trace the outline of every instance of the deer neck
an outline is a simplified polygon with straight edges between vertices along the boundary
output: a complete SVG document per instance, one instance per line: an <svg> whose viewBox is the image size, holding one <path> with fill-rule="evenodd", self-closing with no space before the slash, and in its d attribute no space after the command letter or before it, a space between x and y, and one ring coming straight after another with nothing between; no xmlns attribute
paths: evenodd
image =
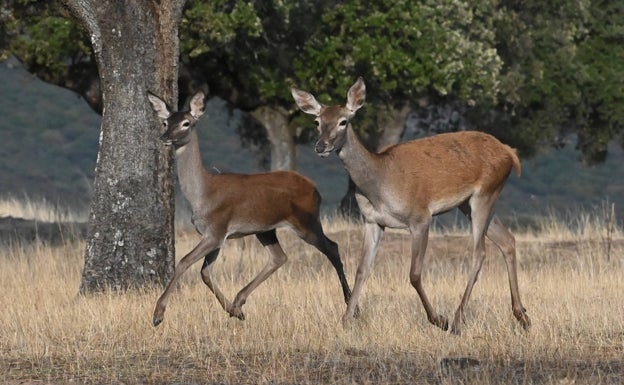
<svg viewBox="0 0 624 385"><path fill-rule="evenodd" d="M375 196L378 192L380 185L378 175L380 175L380 161L378 155L368 150L359 139L350 124L348 125L345 142L338 154L351 178L358 188L367 196Z"/></svg>
<svg viewBox="0 0 624 385"><path fill-rule="evenodd" d="M202 163L197 134L194 129L189 133L190 139L188 143L176 149L176 162L178 178L182 192L191 205L194 211L198 204L202 202L208 187L210 175L205 169Z"/></svg>

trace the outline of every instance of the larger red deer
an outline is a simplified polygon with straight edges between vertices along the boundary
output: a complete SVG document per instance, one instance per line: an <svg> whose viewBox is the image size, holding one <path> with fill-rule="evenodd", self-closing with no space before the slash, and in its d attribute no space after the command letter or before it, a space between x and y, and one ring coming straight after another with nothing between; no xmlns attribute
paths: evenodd
<svg viewBox="0 0 624 385"><path fill-rule="evenodd" d="M193 224L202 237L198 244L176 266L173 277L156 303L152 324L156 326L162 322L168 298L180 277L189 267L200 259L204 258L201 275L204 282L214 294L224 310L234 317L245 319L241 309L247 298L255 288L286 262L287 258L279 243L276 233L276 227L290 227L299 237L325 254L337 272L345 301L349 302L350 292L344 272L337 245L324 234L319 216L321 198L313 182L301 175L291 171L279 171L254 175L232 174L211 174L202 166L195 124L204 111L206 97L200 92L192 97L189 110L172 113L164 101L152 94L148 94L149 101L166 129L160 140L175 147L178 178L182 192L191 205ZM225 239L245 236L254 234L271 255L271 259L258 275L236 295L234 301L230 302L214 283L210 273Z"/></svg>
<svg viewBox="0 0 624 385"><path fill-rule="evenodd" d="M301 111L315 116L320 135L314 150L323 158L335 150L357 188L356 199L365 220L364 250L358 267L352 295L343 318L343 324L347 324L352 320L361 292L377 253L379 243L384 227L409 229L412 236L412 256L410 272L410 282L417 292L430 322L444 330L448 329L448 320L435 312L422 286L422 269L432 217L457 207L471 220L473 241L472 268L466 288L453 320L451 331L459 335L465 308L485 257L485 235L497 245L505 256L509 281L513 314L525 330L529 328L530 321L520 299L517 278L515 238L491 211L512 169L520 174L520 162L514 150L490 135L474 131L443 134L392 146L378 153L369 152L359 140L350 122L357 110L363 106L366 94L364 81L360 77L348 92L346 105L321 105L311 93L292 88L292 95Z"/></svg>

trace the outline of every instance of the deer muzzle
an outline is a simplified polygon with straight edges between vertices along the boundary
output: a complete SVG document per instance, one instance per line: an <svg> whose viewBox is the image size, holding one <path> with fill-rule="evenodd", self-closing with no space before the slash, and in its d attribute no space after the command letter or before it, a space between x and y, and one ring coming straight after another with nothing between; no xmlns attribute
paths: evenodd
<svg viewBox="0 0 624 385"><path fill-rule="evenodd" d="M315 152L321 157L327 157L330 153L332 149L325 141L319 140L315 145Z"/></svg>
<svg viewBox="0 0 624 385"><path fill-rule="evenodd" d="M167 132L164 133L164 134L159 137L159 141L160 140L166 145L172 145L173 143L173 139L169 136Z"/></svg>

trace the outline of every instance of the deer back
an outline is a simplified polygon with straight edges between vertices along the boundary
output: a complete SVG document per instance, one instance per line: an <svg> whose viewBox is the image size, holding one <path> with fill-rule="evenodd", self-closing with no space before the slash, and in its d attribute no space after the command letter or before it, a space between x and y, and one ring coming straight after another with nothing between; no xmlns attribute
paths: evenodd
<svg viewBox="0 0 624 385"><path fill-rule="evenodd" d="M520 175L520 163L515 151L492 136L478 131L467 131L454 133L441 134L388 147L377 155L377 159L388 171L380 175L382 185L392 186L393 193L402 195L406 199L415 195L424 202L449 199L455 196L494 190L504 184L512 168Z"/></svg>

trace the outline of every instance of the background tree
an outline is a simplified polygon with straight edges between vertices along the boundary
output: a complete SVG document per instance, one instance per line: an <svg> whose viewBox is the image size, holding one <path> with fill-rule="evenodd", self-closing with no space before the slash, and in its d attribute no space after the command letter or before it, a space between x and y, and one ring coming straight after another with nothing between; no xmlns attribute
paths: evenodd
<svg viewBox="0 0 624 385"><path fill-rule="evenodd" d="M66 88L80 94L98 114L102 114L102 100L99 85L99 76L88 36L85 32L58 1L32 0L9 0L0 7L0 59L5 59L10 55L17 57L27 70L46 82Z"/></svg>
<svg viewBox="0 0 624 385"><path fill-rule="evenodd" d="M614 139L618 139L622 147L624 144L622 137L622 127L624 120L624 3L618 2L593 0L587 11L587 21L581 37L577 55L577 59L581 66L579 85L581 97L574 109L575 125L578 140L577 147L581 150L585 163L592 164L603 162L607 154L607 145Z"/></svg>
<svg viewBox="0 0 624 385"><path fill-rule="evenodd" d="M293 105L289 90L295 81L295 69L293 65L295 58L301 55L306 42L317 27L324 9L335 3L330 1L301 1L289 0L277 2L214 1L206 2L197 0L189 2L181 28L182 60L193 76L207 83L210 94L221 97L234 107L249 113L264 129L270 145L270 169L295 169L295 143L309 139L289 123ZM253 130L245 130L251 136L263 134Z"/></svg>
<svg viewBox="0 0 624 385"><path fill-rule="evenodd" d="M609 142L621 134L624 110L624 50L621 43L624 39L624 3L605 1L579 1L558 0L549 2L504 0L497 4L501 16L495 25L496 47L505 64L501 73L501 94L497 105L473 109L471 119L518 148L525 155L532 155L541 145L548 144L561 148L572 134L576 134L577 146L585 163L590 164L604 161Z"/></svg>
<svg viewBox="0 0 624 385"><path fill-rule="evenodd" d="M174 262L172 151L158 143L159 125L146 100L146 93L149 89L161 95L170 103L177 99L178 25L184 1L139 1L105 2L94 0L64 0L63 3L91 38L91 42L99 73L103 105L101 136L90 216L84 267L80 292L98 291L107 288L120 289L152 282L163 282L171 276Z"/></svg>

